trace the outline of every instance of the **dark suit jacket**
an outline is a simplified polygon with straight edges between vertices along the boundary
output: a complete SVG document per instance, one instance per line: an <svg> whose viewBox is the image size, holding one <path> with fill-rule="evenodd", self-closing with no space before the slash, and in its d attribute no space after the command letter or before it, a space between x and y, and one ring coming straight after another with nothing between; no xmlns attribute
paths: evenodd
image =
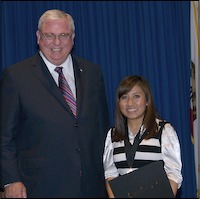
<svg viewBox="0 0 200 199"><path fill-rule="evenodd" d="M2 185L18 181L22 181L26 185L28 197L106 197L105 183L102 160L104 143L106 133L109 124L108 117L108 112L102 74L98 66L81 58L72 56L74 68L77 97L77 118L75 119L69 107L65 101L59 89L39 54L5 69L2 79L1 91L2 97L2 151L1 155L2 169Z"/></svg>

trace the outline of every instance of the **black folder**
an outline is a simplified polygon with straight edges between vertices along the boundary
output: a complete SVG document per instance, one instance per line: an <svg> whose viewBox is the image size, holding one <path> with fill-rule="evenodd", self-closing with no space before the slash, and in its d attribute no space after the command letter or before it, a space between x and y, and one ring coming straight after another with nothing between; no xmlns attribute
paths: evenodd
<svg viewBox="0 0 200 199"><path fill-rule="evenodd" d="M158 161L151 163L136 170L127 174L120 176L114 179L109 181L109 183L113 192L114 196L117 198L175 198L165 171L163 167L163 162L161 161Z"/></svg>

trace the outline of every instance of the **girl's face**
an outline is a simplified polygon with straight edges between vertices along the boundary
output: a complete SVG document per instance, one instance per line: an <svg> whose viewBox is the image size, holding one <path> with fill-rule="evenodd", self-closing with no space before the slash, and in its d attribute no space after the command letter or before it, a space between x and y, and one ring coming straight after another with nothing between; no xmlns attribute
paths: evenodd
<svg viewBox="0 0 200 199"><path fill-rule="evenodd" d="M147 103L144 91L137 85L136 85L126 94L122 95L120 99L119 100L119 108L123 115L129 120L138 120L138 119L142 121L144 116L147 104Z"/></svg>

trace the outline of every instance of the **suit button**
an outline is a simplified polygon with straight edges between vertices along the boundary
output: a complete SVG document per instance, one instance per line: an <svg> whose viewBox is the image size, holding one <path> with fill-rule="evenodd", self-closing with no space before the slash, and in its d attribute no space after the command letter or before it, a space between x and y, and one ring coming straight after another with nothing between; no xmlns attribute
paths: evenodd
<svg viewBox="0 0 200 199"><path fill-rule="evenodd" d="M79 153L80 152L80 148L76 148L76 152Z"/></svg>
<svg viewBox="0 0 200 199"><path fill-rule="evenodd" d="M79 127L79 124L77 123L76 122L74 126L76 127Z"/></svg>

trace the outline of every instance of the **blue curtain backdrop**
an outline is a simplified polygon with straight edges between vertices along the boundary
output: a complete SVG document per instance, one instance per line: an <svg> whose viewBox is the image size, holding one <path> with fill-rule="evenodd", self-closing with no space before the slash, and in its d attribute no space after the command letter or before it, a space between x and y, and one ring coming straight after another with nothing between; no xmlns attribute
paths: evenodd
<svg viewBox="0 0 200 199"><path fill-rule="evenodd" d="M195 171L193 146L191 142L190 122L189 113L190 101L189 97L190 83L190 1L184 1L100 1L11 1L2 1L2 69L16 62L35 54L37 50L36 37L37 23L39 18L43 12L49 9L60 9L65 11L72 15L75 21L76 31L74 54L84 57L94 62L99 64L103 72L106 86L107 97L109 105L111 125L113 125L113 119L115 103L115 95L116 89L121 79L126 76L135 74L144 76L148 79L151 85L157 109L162 117L166 119L172 123L176 130L180 140L183 165L183 183L181 188L178 193L178 197L183 198L196 198L196 190Z"/></svg>

